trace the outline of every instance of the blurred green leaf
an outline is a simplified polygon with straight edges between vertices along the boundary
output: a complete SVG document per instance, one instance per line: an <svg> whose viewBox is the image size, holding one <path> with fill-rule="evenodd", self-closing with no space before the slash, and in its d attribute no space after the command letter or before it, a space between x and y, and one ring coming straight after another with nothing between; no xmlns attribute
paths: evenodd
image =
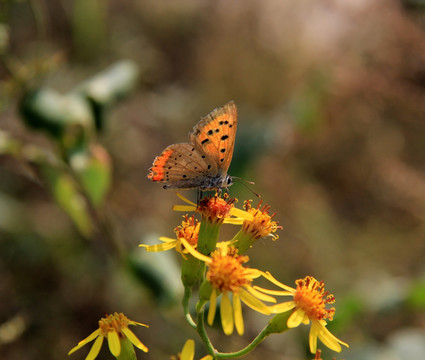
<svg viewBox="0 0 425 360"><path fill-rule="evenodd" d="M91 110L89 105L83 97L75 94L62 95L51 89L40 89L33 91L29 91L23 98L20 104L20 109L24 122L31 128L44 131L58 140L65 149L72 150L85 144L89 141L93 134L94 126L94 122Z"/></svg>
<svg viewBox="0 0 425 360"><path fill-rule="evenodd" d="M407 297L407 304L413 308L420 309L424 309L425 307L425 282L423 281L416 281L418 282L413 283L409 293Z"/></svg>
<svg viewBox="0 0 425 360"><path fill-rule="evenodd" d="M334 319L329 325L329 327L337 331L346 327L350 324L354 322L359 315L364 312L366 307L363 299L356 294L346 295L344 299L339 299L335 305L336 311Z"/></svg>
<svg viewBox="0 0 425 360"><path fill-rule="evenodd" d="M22 146L22 144L16 140L12 138L11 137L7 132L0 130L0 155L3 154L14 155L18 153Z"/></svg>
<svg viewBox="0 0 425 360"><path fill-rule="evenodd" d="M99 206L103 201L110 187L111 181L111 163L109 155L103 147L99 145L93 145L88 152L81 152L73 155L70 160L71 167L75 172L79 179L84 190L94 206Z"/></svg>
<svg viewBox="0 0 425 360"><path fill-rule="evenodd" d="M129 269L135 276L139 282L145 285L151 292L160 305L167 306L174 303L181 296L183 288L180 277L180 269L175 257L173 251L169 251L153 253L147 253L144 249L138 248L129 256L128 261ZM157 242L156 237L146 237L143 243L147 243L151 244Z"/></svg>
<svg viewBox="0 0 425 360"><path fill-rule="evenodd" d="M84 198L78 191L76 183L70 175L58 167L53 166L49 164L42 164L40 168L42 176L53 196L60 207L64 210L74 223L82 234L86 237L90 237L94 229L86 202Z"/></svg>
<svg viewBox="0 0 425 360"><path fill-rule="evenodd" d="M113 65L79 85L74 89L74 93L79 94L85 97L91 105L97 130L100 131L104 128L105 116L106 110L111 106L126 96L136 87L139 76L139 67L134 61L124 60Z"/></svg>

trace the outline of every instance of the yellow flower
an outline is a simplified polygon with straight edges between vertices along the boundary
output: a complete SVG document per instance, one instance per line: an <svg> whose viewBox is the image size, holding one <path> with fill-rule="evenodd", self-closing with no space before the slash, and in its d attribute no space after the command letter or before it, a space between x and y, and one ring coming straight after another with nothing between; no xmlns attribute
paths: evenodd
<svg viewBox="0 0 425 360"><path fill-rule="evenodd" d="M287 328L294 328L298 326L302 323L307 325L311 322L309 338L310 351L316 354L317 346L317 339L319 338L325 346L337 352L341 351L341 344L348 347L348 345L335 337L326 327L327 323L326 320L332 321L335 312L335 308L326 309L325 305L335 303L335 297L324 290L324 283L318 281L314 278L310 276L300 279L296 281L297 287L295 289L285 285L276 280L269 272L262 275L276 285L285 291L275 291L260 289L259 290L268 294L277 295L288 295L293 296L293 300L272 306L272 312L277 314L293 310L287 322Z"/></svg>
<svg viewBox="0 0 425 360"><path fill-rule="evenodd" d="M179 211L184 211L186 212L195 211L200 213L203 219L212 223L228 223L237 225L241 225L246 220L252 220L253 216L246 211L237 208L233 205L238 199L229 199L227 194L224 194L224 198L219 197L217 194L214 196L207 196L200 201L199 205L197 205L181 195L182 194L177 193L178 197L189 205L174 205L172 210Z"/></svg>
<svg viewBox="0 0 425 360"><path fill-rule="evenodd" d="M260 201L256 208L252 208L250 200L245 201L245 210L254 216L252 220L245 220L241 229L246 233L250 234L254 239L258 239L267 236L271 236L273 240L277 240L278 236L274 234L278 229L282 229L282 226L278 226L276 222L272 220L276 213L269 215L270 206L265 205L261 208L262 201Z"/></svg>
<svg viewBox="0 0 425 360"><path fill-rule="evenodd" d="M250 259L246 256L242 256L238 255L237 250L232 246L221 246L215 251L209 257L201 254L183 240L185 246L193 256L206 263L208 267L206 274L206 279L211 285L212 289L209 300L210 304L207 319L209 325L213 324L216 310L217 298L221 295L220 313L223 331L227 335L232 334L235 326L239 335L244 334L244 325L242 313L241 301L253 309L268 316L271 312L271 309L261 301L276 302L274 298L266 295L255 289L251 284L254 279L262 275L260 270L248 268L242 265ZM230 298L230 293L232 296L232 301Z"/></svg>
<svg viewBox="0 0 425 360"><path fill-rule="evenodd" d="M171 360L192 360L194 359L195 349L195 345L194 340L190 339L185 342L185 343L181 353L180 352L177 356L173 356L172 355ZM210 355L208 355L204 357L200 360L211 360L214 358Z"/></svg>
<svg viewBox="0 0 425 360"><path fill-rule="evenodd" d="M96 358L102 346L105 337L108 341L109 348L113 356L117 357L121 354L122 342L128 340L135 346L145 352L148 352L148 348L144 345L128 327L128 325L136 325L148 327L148 325L129 320L123 313L115 313L99 320L99 328L83 340L78 343L79 344L69 351L68 356L91 341L95 340L93 345L89 353L86 358L86 360L92 360Z"/></svg>
<svg viewBox="0 0 425 360"><path fill-rule="evenodd" d="M190 217L186 215L183 220L181 225L175 228L174 231L176 234L177 239L174 239L166 237L160 237L159 240L163 241L163 244L152 245L148 245L140 244L139 247L144 247L146 251L151 252L157 252L169 250L173 248L178 252L186 259L185 254L189 253L182 244L181 239L184 239L188 242L194 247L197 246L200 223L196 220L194 216Z"/></svg>
<svg viewBox="0 0 425 360"><path fill-rule="evenodd" d="M266 205L261 207L261 200L256 208L252 208L251 204L251 200L246 200L244 207L247 212L252 215L252 219L245 219L242 225L242 229L235 235L234 240L236 240L235 246L239 249L240 253L243 253L250 248L255 241L263 237L268 236L272 237L273 240L277 240L278 236L274 234L278 229L282 229L282 226L277 225L277 222L272 220L276 213L270 215L269 212L270 206Z"/></svg>

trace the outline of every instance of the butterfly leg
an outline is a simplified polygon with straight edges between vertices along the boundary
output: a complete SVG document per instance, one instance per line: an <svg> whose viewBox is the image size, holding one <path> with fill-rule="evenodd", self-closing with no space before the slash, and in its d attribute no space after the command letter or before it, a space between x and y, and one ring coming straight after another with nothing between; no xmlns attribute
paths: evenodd
<svg viewBox="0 0 425 360"><path fill-rule="evenodd" d="M201 200L203 196L203 193L201 189L198 189L197 192L197 205L199 205Z"/></svg>

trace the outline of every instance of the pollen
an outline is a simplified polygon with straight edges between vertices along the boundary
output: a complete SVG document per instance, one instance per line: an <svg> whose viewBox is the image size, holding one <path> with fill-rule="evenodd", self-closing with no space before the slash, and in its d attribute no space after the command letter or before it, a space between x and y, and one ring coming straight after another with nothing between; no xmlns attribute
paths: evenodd
<svg viewBox="0 0 425 360"><path fill-rule="evenodd" d="M129 324L129 319L122 313L116 313L109 315L108 316L99 320L99 327L101 332L104 337L107 337L108 333L111 332L116 332L120 337L123 336L122 330L123 328L127 328Z"/></svg>
<svg viewBox="0 0 425 360"><path fill-rule="evenodd" d="M333 320L333 316L335 312L335 308L326 309L326 304L332 304L336 301L333 295L324 290L324 285L323 281L320 282L310 276L303 278L296 281L297 286L294 298L296 304L299 309L303 310L310 320Z"/></svg>
<svg viewBox="0 0 425 360"><path fill-rule="evenodd" d="M226 217L230 215L230 210L234 207L234 203L237 201L235 198L231 198L225 193L223 199L216 194L215 196L208 196L202 199L199 204L197 208L197 212L201 213L202 217L208 221L214 223L222 223Z"/></svg>
<svg viewBox="0 0 425 360"><path fill-rule="evenodd" d="M242 256L238 255L237 250L233 247L229 247L229 249L224 256L218 249L211 254L212 258L212 261L208 269L206 276L207 280L211 283L213 287L217 289L221 292L227 292L238 293L241 287L251 284L252 279L247 276L247 268L243 267L243 264L249 260L248 256Z"/></svg>
<svg viewBox="0 0 425 360"><path fill-rule="evenodd" d="M253 215L253 219L249 221L245 220L243 224L242 230L256 239L271 235L275 241L279 237L273 234L279 229L282 229L282 226L277 225L277 222L272 220L276 213L269 215L270 206L266 205L261 207L262 201L260 201L256 208L252 208L250 200L246 200L244 206L246 211Z"/></svg>
<svg viewBox="0 0 425 360"><path fill-rule="evenodd" d="M183 238L188 242L191 246L196 247L198 240L198 236L200 225L198 221L194 216L190 217L189 218L186 214L183 221L182 220L182 225L176 227L174 230L176 234L178 239Z"/></svg>

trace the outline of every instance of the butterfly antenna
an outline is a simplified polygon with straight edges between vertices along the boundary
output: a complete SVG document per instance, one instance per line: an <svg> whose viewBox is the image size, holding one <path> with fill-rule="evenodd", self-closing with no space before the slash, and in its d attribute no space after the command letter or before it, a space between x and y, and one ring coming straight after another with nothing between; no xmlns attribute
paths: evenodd
<svg viewBox="0 0 425 360"><path fill-rule="evenodd" d="M232 177L232 180L236 180L240 183L247 189L251 192L256 196L260 198L261 198L261 195L260 195L251 189L248 185L255 185L255 183L251 181L246 180L239 177Z"/></svg>

